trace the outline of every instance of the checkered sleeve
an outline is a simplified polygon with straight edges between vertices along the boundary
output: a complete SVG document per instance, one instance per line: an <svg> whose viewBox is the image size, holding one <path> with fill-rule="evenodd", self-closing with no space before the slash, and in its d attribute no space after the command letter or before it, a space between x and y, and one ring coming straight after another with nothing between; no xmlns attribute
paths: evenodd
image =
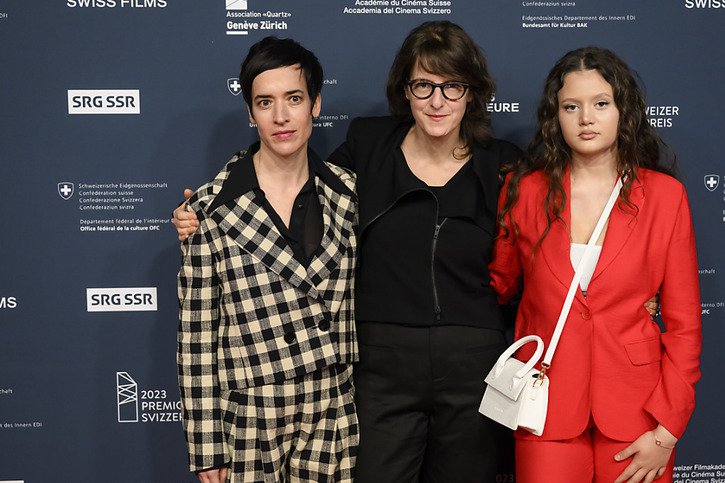
<svg viewBox="0 0 725 483"><path fill-rule="evenodd" d="M182 244L182 264L178 275L179 319L177 363L182 406L183 423L188 449L190 469L194 471L223 466L229 462L223 433L220 403L220 391L217 373L217 333L219 325L219 304L220 290L214 262L215 256L209 219L202 219L196 233Z"/></svg>

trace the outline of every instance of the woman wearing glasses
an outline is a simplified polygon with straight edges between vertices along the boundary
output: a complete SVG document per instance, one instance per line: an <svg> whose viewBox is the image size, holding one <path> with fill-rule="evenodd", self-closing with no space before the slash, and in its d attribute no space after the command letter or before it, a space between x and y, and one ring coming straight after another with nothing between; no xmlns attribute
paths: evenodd
<svg viewBox="0 0 725 483"><path fill-rule="evenodd" d="M359 202L359 268L357 273L356 308L360 361L354 371L361 438L355 476L356 482L406 482L429 481L495 482L500 451L511 446L511 433L476 412L484 389L482 379L505 347L503 318L489 279L488 266L495 227L500 165L514 162L521 154L514 145L491 138L487 103L495 90L481 50L460 27L445 20L421 24L408 35L393 62L386 87L392 117L358 118L351 122L346 142L329 157L329 161L356 170ZM174 217L181 237L194 230L192 215L177 208Z"/></svg>
<svg viewBox="0 0 725 483"><path fill-rule="evenodd" d="M347 140L328 160L356 170L360 217L359 269L357 273L356 308L360 361L354 372L361 441L356 468L356 482L405 482L422 481L495 482L499 451L507 445L510 436L477 413L483 390L482 378L505 347L503 318L490 284L487 267L495 228L499 165L516 161L520 151L511 144L490 138L490 118L486 108L495 88L480 49L460 27L447 21L426 22L409 33L395 59L388 76L387 95L392 117L354 119L349 128Z"/></svg>

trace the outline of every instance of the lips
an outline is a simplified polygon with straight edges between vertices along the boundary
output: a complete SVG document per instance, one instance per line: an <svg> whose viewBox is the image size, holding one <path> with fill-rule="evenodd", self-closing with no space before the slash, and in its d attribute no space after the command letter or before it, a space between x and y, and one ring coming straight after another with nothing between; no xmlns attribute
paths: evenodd
<svg viewBox="0 0 725 483"><path fill-rule="evenodd" d="M272 137L277 140L286 140L292 138L295 132L294 130L284 130L282 131L278 131L272 134Z"/></svg>
<svg viewBox="0 0 725 483"><path fill-rule="evenodd" d="M446 118L446 115L438 114L427 114L428 117L432 120L437 122L442 120Z"/></svg>
<svg viewBox="0 0 725 483"><path fill-rule="evenodd" d="M598 133L591 131L584 131L579 134L580 138L584 140L589 140L594 139L597 135Z"/></svg>

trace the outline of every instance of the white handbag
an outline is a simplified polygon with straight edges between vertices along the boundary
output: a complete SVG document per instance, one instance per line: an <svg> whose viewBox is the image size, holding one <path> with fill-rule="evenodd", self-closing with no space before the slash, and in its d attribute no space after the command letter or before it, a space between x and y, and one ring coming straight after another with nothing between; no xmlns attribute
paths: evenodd
<svg viewBox="0 0 725 483"><path fill-rule="evenodd" d="M503 352L485 379L487 386L479 408L480 413L514 430L520 428L525 429L537 436L541 436L545 425L548 402L549 379L545 372L550 368L552 360L582 276L582 269L590 258L592 250L602 231L622 187L621 177L617 182L590 238L585 251L577 267L548 348L541 365L541 371L533 368L543 353L544 343L538 335L528 335L516 341ZM524 345L536 341L537 349L530 359L525 363L513 357L514 353Z"/></svg>
<svg viewBox="0 0 725 483"><path fill-rule="evenodd" d="M528 430L537 435L541 435L544 426L548 404L548 393L549 379L544 375L540 380L540 371L533 368L543 353L544 344L541 338L535 335L529 335L518 340L504 351L486 378L487 388L479 408L480 413L514 430L520 427ZM525 363L513 357L514 352L524 345L531 342L536 342L537 348L532 357Z"/></svg>

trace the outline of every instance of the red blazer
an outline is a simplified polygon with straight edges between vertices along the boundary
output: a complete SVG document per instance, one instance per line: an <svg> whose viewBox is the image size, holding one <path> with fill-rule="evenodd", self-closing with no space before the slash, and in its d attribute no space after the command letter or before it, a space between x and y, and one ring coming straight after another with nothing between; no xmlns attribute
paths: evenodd
<svg viewBox="0 0 725 483"><path fill-rule="evenodd" d="M629 442L660 423L679 439L683 433L695 405L694 387L700 376L699 359L701 348L701 312L695 242L689 206L684 186L670 176L640 168L629 197L637 212L617 202L610 216L601 254L585 298L578 290L548 373L550 379L549 408L544 432L540 439L555 440L571 438L582 434L592 414L598 427L608 438ZM498 238L490 271L493 285L503 302L517 292L522 275L525 287L516 322L515 338L536 333L548 345L574 273L570 258L570 208L568 203L562 215L563 221L556 221L535 253L531 253L547 224L543 202L547 191L546 176L537 171L520 182L520 197L512 212L519 226L519 238ZM665 332L661 332L642 304L659 291ZM528 359L534 348L524 347L517 356ZM570 182L568 172L563 182L568 200L570 196ZM534 435L520 434L524 438L537 439Z"/></svg>

